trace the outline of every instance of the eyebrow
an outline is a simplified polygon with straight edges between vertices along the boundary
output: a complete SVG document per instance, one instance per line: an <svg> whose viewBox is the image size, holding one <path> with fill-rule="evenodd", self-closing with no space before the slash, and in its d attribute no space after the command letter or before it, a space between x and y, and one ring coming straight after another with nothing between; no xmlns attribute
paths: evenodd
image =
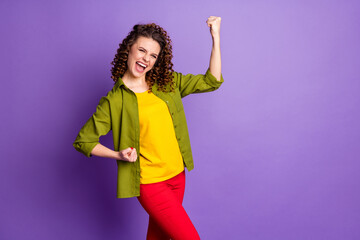
<svg viewBox="0 0 360 240"><path fill-rule="evenodd" d="M148 50L141 46L138 47L141 48L145 50L145 51L149 51ZM151 53L153 54L157 56L159 55L155 53Z"/></svg>

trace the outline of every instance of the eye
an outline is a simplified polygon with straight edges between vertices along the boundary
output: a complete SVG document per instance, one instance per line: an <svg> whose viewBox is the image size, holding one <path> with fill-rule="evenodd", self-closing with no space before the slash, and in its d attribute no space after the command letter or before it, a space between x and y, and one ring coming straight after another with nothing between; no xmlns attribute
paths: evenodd
<svg viewBox="0 0 360 240"><path fill-rule="evenodd" d="M139 49L139 51L144 52L146 51L143 49Z"/></svg>
<svg viewBox="0 0 360 240"><path fill-rule="evenodd" d="M156 55L152 55L152 56L155 60L157 57Z"/></svg>

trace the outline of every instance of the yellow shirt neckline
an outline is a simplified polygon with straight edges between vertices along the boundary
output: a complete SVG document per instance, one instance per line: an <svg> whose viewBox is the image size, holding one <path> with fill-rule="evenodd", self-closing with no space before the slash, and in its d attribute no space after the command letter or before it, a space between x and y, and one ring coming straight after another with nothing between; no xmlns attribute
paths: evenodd
<svg viewBox="0 0 360 240"><path fill-rule="evenodd" d="M149 90L147 90L143 92L133 92L137 95L138 95L146 93L150 93Z"/></svg>

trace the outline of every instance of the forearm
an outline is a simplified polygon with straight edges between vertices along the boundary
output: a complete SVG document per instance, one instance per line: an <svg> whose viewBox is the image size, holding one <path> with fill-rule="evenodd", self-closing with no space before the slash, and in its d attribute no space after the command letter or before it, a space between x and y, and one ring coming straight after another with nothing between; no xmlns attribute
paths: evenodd
<svg viewBox="0 0 360 240"><path fill-rule="evenodd" d="M107 158L111 158L113 159L120 160L120 157L119 152L114 151L110 149L99 143L99 144L96 145L91 152L91 155Z"/></svg>
<svg viewBox="0 0 360 240"><path fill-rule="evenodd" d="M214 75L219 82L221 78L221 60L220 41L220 35L218 35L213 37L212 38L212 49L210 59L209 69L212 75Z"/></svg>

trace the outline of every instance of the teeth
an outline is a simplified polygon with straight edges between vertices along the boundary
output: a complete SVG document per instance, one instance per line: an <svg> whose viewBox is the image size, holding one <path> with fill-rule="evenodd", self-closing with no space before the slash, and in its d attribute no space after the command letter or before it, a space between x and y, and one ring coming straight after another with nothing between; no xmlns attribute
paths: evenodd
<svg viewBox="0 0 360 240"><path fill-rule="evenodd" d="M146 65L143 64L139 62L137 62L139 65L145 68L146 68Z"/></svg>

